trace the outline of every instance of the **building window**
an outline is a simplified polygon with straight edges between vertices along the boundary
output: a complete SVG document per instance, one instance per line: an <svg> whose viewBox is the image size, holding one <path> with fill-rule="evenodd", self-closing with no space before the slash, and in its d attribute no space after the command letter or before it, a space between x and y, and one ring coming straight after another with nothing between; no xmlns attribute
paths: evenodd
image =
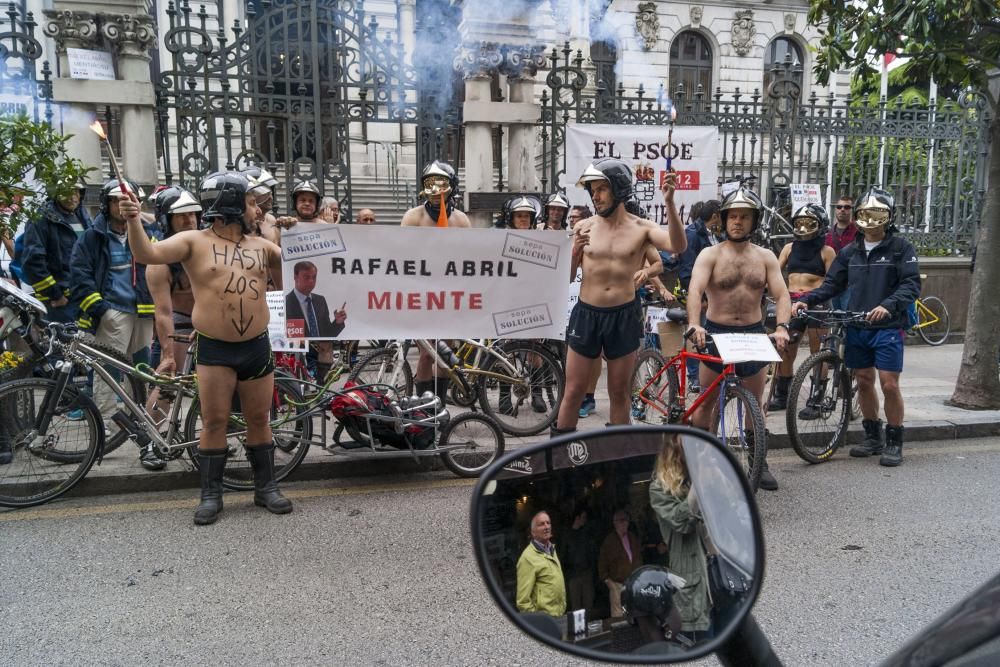
<svg viewBox="0 0 1000 667"><path fill-rule="evenodd" d="M712 79L713 59L712 50L707 39L697 32L688 30L680 33L673 40L670 51L669 86L672 94L682 85L686 97L691 100L699 85L706 95L710 95L712 90Z"/></svg>
<svg viewBox="0 0 1000 667"><path fill-rule="evenodd" d="M775 63L782 67L789 55L793 66L798 66L799 72L793 77L801 89L803 81L804 60L802 50L794 40L786 37L778 37L769 44L765 52L763 84L763 92L765 96L774 78L773 70Z"/></svg>
<svg viewBox="0 0 1000 667"><path fill-rule="evenodd" d="M590 49L590 56L595 68L595 83L602 85L604 90L609 94L613 95L617 85L616 69L618 58L617 45L609 41L601 40L591 42Z"/></svg>

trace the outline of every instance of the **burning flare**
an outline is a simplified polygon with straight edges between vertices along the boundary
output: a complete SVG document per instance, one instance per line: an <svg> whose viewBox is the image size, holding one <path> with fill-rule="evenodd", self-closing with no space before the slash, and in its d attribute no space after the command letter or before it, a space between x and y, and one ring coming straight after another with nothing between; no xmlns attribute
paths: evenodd
<svg viewBox="0 0 1000 667"><path fill-rule="evenodd" d="M123 195L128 196L128 189L110 142L99 121L95 120L89 127L93 131L105 142L108 152L110 162L116 177L119 183L119 187Z"/></svg>
<svg viewBox="0 0 1000 667"><path fill-rule="evenodd" d="M99 121L95 121L90 125L90 129L96 133L102 140L107 140L107 136L104 131Z"/></svg>

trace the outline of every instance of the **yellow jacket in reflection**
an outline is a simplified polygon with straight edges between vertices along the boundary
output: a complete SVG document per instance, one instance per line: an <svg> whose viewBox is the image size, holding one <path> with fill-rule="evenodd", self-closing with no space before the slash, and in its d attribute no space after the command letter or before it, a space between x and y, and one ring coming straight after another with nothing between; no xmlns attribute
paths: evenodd
<svg viewBox="0 0 1000 667"><path fill-rule="evenodd" d="M533 543L529 543L522 553L517 563L516 574L517 578L516 605L520 612L539 612L554 616L562 616L566 611L566 595L564 579L558 556L553 548L551 555L541 550Z"/></svg>

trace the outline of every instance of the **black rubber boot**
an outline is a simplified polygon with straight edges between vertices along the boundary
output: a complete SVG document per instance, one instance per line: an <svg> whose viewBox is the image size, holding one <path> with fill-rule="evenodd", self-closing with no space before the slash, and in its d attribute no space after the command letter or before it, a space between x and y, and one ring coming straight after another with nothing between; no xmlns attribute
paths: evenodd
<svg viewBox="0 0 1000 667"><path fill-rule="evenodd" d="M316 367L316 383L321 385L325 384L326 378L332 368L332 364L327 363L317 362Z"/></svg>
<svg viewBox="0 0 1000 667"><path fill-rule="evenodd" d="M827 379L822 379L819 384L812 387L810 396L805 407L798 412L798 419L805 421L815 420L823 417L822 409L827 383Z"/></svg>
<svg viewBox="0 0 1000 667"><path fill-rule="evenodd" d="M4 437L4 441L0 443L0 465L6 465L11 463L13 459L13 452L11 446L6 437Z"/></svg>
<svg viewBox="0 0 1000 667"><path fill-rule="evenodd" d="M850 456L861 458L877 455L882 453L885 447L885 442L881 420L863 420L862 424L866 435L864 443L851 448L849 452Z"/></svg>
<svg viewBox="0 0 1000 667"><path fill-rule="evenodd" d="M274 446L272 443L251 447L245 447L246 455L254 474L254 505L264 507L269 511L276 514L290 513L293 508L292 503L279 492L277 483L274 478Z"/></svg>
<svg viewBox="0 0 1000 667"><path fill-rule="evenodd" d="M435 387L434 391L438 398L440 399L442 408L447 405L448 392L451 384L451 379L447 377L438 377L435 381Z"/></svg>
<svg viewBox="0 0 1000 667"><path fill-rule="evenodd" d="M419 398L426 392L435 393L435 382L432 378L431 380L421 381L415 381L414 388L415 393Z"/></svg>
<svg viewBox="0 0 1000 667"><path fill-rule="evenodd" d="M578 429L561 429L554 425L550 427L550 438L553 439L566 434L575 432Z"/></svg>
<svg viewBox="0 0 1000 667"><path fill-rule="evenodd" d="M222 479L227 457L226 450L211 450L207 451L199 450L198 453L201 482L201 501L194 514L194 524L199 525L206 525L214 523L223 509L223 492Z"/></svg>
<svg viewBox="0 0 1000 667"><path fill-rule="evenodd" d="M786 409L787 405L788 391L792 377L787 377L777 376L773 394L771 399L767 406L769 411L781 411Z"/></svg>
<svg viewBox="0 0 1000 667"><path fill-rule="evenodd" d="M770 491L776 491L779 487L778 483L773 475L769 470L768 465L765 458L759 484L759 488Z"/></svg>
<svg viewBox="0 0 1000 667"><path fill-rule="evenodd" d="M543 391L542 387L532 387L531 392L531 408L537 413L544 414L549 410L543 395Z"/></svg>
<svg viewBox="0 0 1000 667"><path fill-rule="evenodd" d="M885 429L885 446L884 453L881 457L879 462L881 466L892 467L899 466L902 462L903 426L897 426L887 425Z"/></svg>

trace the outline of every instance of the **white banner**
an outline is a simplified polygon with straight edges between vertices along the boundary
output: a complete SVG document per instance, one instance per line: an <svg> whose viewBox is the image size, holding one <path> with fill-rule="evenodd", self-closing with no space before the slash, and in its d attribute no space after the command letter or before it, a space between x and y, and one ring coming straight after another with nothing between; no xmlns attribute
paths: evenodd
<svg viewBox="0 0 1000 667"><path fill-rule="evenodd" d="M569 297L570 239L561 231L525 231L486 229L443 229L301 223L282 233L283 276L287 338L327 339L520 338L564 338L567 321L566 305Z"/></svg>
<svg viewBox="0 0 1000 667"><path fill-rule="evenodd" d="M566 171L560 184L565 190L571 204L593 206L585 189L576 187L576 182L587 166L596 159L606 157L619 158L630 166L636 178L636 196L650 220L660 224L666 224L660 187L667 164L667 153L671 158L671 168L678 172L678 185L674 200L684 220L693 203L718 198L718 131L716 127L696 126L675 126L669 151L667 147L668 128L664 126L646 126L591 124L569 124L566 135Z"/></svg>

